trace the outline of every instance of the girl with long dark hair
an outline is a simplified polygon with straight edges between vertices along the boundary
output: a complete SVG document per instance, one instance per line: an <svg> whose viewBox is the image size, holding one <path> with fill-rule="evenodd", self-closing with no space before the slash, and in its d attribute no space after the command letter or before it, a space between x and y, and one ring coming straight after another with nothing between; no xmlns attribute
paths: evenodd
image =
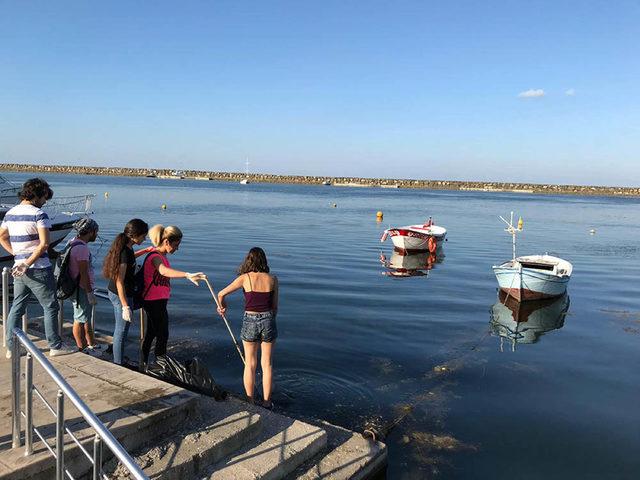
<svg viewBox="0 0 640 480"><path fill-rule="evenodd" d="M132 246L143 244L149 229L147 223L137 218L129 221L125 226L123 231L116 236L104 260L103 269L103 276L109 281L108 290L108 295L114 309L115 325L113 336L113 361L117 364L122 364L124 347L131 321L134 289L134 278L136 263L136 257L149 251L149 249L143 249L134 253Z"/></svg>
<svg viewBox="0 0 640 480"><path fill-rule="evenodd" d="M249 401L254 402L255 375L257 367L258 349L261 353L261 365L263 376L263 407L272 408L271 396L273 380L272 361L273 348L277 337L276 317L278 306L278 280L276 276L271 275L265 252L260 247L254 247L249 252L238 270L238 277L230 284L218 293L218 300L221 307L217 310L222 316L226 311L225 295L242 288L245 296L245 310L241 334L246 362L243 377L244 388Z"/></svg>

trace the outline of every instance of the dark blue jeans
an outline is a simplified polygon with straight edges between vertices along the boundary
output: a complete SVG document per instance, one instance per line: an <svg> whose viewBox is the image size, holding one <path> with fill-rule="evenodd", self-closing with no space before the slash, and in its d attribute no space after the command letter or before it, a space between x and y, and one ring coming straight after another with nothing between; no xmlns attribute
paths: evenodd
<svg viewBox="0 0 640 480"><path fill-rule="evenodd" d="M28 299L32 293L44 310L44 325L46 338L51 349L60 349L62 341L57 329L57 321L59 305L55 295L55 279L51 267L45 268L29 268L24 275L13 278L14 290L14 299L8 316L7 327L7 346L10 350L13 343L13 329L20 326L20 320L26 311Z"/></svg>

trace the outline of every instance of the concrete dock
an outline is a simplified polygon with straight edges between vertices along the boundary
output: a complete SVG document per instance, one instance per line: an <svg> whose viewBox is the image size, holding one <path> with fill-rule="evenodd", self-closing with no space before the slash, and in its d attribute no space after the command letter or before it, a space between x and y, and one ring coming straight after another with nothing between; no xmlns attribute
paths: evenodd
<svg viewBox="0 0 640 480"><path fill-rule="evenodd" d="M362 479L384 476L386 461L386 445L363 438L360 434L319 421L299 421L244 402L230 396L220 402L100 359L79 353L48 359L152 479ZM0 479L54 479L55 460L38 438L34 436L34 454L24 456L24 447L11 449L11 362L4 357L5 349L0 348ZM67 434L65 438L65 464L75 478L86 478L90 473L90 463ZM66 424L90 452L94 433L71 403L66 402ZM34 426L42 430L49 445L55 446L55 419L34 394ZM34 382L50 403L55 404L56 386L36 361L34 365ZM129 478L121 466L109 458L105 447L105 473L111 478L122 479ZM32 340L43 351L47 351L46 341L31 335Z"/></svg>

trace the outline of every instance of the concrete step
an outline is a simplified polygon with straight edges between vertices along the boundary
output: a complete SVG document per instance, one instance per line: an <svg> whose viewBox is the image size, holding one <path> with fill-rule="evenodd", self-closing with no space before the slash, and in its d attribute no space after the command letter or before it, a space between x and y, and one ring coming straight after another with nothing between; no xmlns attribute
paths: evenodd
<svg viewBox="0 0 640 480"><path fill-rule="evenodd" d="M383 443L364 438L362 435L321 421L321 426L327 431L328 439L327 449L301 466L288 476L287 480L361 480L371 478L383 472L387 461L387 449ZM379 477L384 479L384 474Z"/></svg>
<svg viewBox="0 0 640 480"><path fill-rule="evenodd" d="M258 434L261 428L260 416L246 411L242 411L233 414L213 424L206 422L201 418L185 426L177 433L169 438L154 442L146 449L142 453L134 454L135 462L143 467L144 471L151 479L174 480L197 478L202 469L233 453ZM113 470L114 460L105 469L111 479L122 480L130 478L127 472L120 465Z"/></svg>
<svg viewBox="0 0 640 480"><path fill-rule="evenodd" d="M151 439L160 437L174 431L196 411L198 395L127 369L80 353L51 358L51 362L85 402L127 450L135 449ZM0 479L32 479L37 480L54 478L55 461L42 442L34 434L34 454L24 457L24 448L11 449L11 413L10 362L2 358L0 362L0 432ZM91 452L94 433L68 399L65 400L65 416L66 424L87 450ZM91 467L88 460L69 436L65 434L65 464L74 477L81 477L89 471ZM34 393L34 425L42 431L50 446L55 447L55 420ZM38 364L34 364L34 383L54 408L57 388L50 378ZM38 341L37 346L46 351L46 342ZM110 458L109 449L104 447L104 459Z"/></svg>
<svg viewBox="0 0 640 480"><path fill-rule="evenodd" d="M265 410L263 420L268 426L265 434L255 442L233 456L224 460L210 469L210 475L203 477L212 480L228 480L232 479L243 480L274 480L283 478L292 472L300 465L320 452L326 446L327 438L326 432L319 427L296 420L286 418Z"/></svg>
<svg viewBox="0 0 640 480"><path fill-rule="evenodd" d="M99 359L78 353L51 359L52 363L129 452L140 452L137 459L151 478L210 479L358 479L369 478L385 467L386 447L378 442L371 442L350 431L319 421L299 421L241 401L231 396L222 403ZM11 449L11 422L10 363L1 355L0 363L0 479L38 480L54 478L55 461L43 444L34 437L35 454L25 457L23 448ZM75 478L84 478L90 470L90 464L69 436L65 434L65 450L66 466ZM87 425L68 399L65 405L67 425L91 453L94 433ZM49 445L54 446L55 420L34 395L34 425L43 431ZM39 365L34 365L34 382L51 404L55 405L56 388ZM46 342L34 339L39 347L46 351ZM116 462L111 460L110 474L116 469ZM104 458L107 462L111 454L105 447Z"/></svg>

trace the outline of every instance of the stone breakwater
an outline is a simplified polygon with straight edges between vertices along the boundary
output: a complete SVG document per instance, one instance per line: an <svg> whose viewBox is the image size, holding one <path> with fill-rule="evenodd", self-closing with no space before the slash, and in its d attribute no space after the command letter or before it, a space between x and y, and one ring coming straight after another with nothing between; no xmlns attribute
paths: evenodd
<svg viewBox="0 0 640 480"><path fill-rule="evenodd" d="M328 183L335 186L356 187L405 188L440 190L456 190L550 194L613 196L640 196L640 187L620 187L598 186L564 185L524 183L486 182L439 180L393 179L346 177L300 176L253 173L248 175L249 181L256 183L313 184L320 185ZM244 173L189 170L150 169L144 168L45 165L14 164L0 164L0 171L33 172L43 176L48 173L59 174L75 174L113 176L151 177L238 182L246 177Z"/></svg>

